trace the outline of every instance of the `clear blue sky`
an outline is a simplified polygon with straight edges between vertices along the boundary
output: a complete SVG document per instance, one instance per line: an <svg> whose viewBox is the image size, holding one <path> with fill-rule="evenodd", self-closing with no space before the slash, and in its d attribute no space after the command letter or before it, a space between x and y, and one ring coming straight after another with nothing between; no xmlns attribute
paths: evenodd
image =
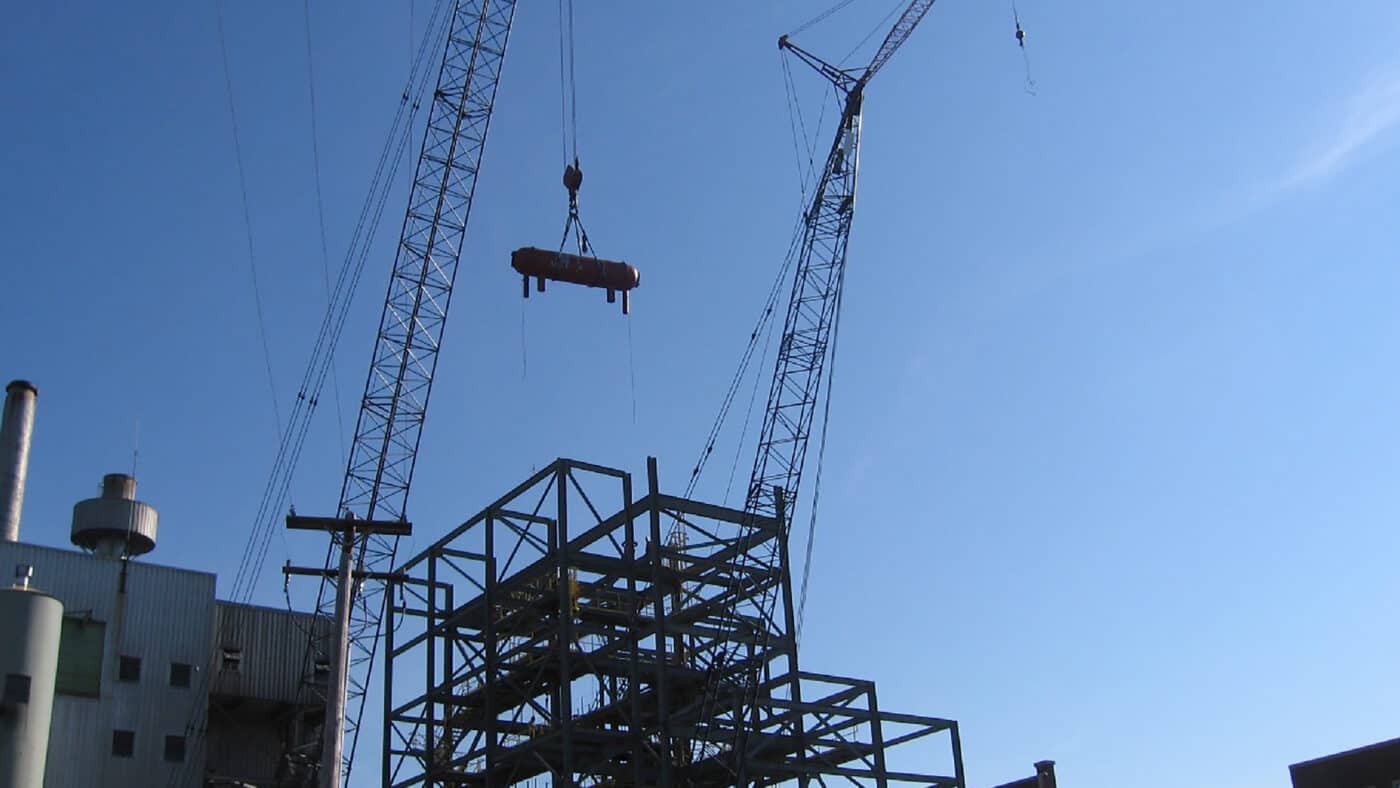
<svg viewBox="0 0 1400 788"><path fill-rule="evenodd" d="M810 669L877 679L883 706L960 719L970 782L981 787L1028 774L1034 759L1055 758L1065 787L1202 785L1285 786L1287 763L1395 736L1400 462L1400 316L1394 228L1400 157L1400 8L1393 3L1019 2L1039 96L1026 95L1008 4L943 0L867 95L865 144L803 660ZM596 293L554 288L524 310L528 373L522 377L522 306L508 251L553 242L563 223L555 3L521 0L410 507L422 543L558 455L638 469L654 453L668 486L680 490L789 237L799 184L775 39L828 3L581 4L577 23L583 216L600 253L636 262L644 275L627 322ZM0 29L0 333L0 376L32 378L41 390L23 538L65 546L71 503L93 493L102 473L128 468L139 428L141 496L162 510L161 546L149 560L218 572L226 594L273 457L276 427L256 316L214 9L210 2L117 3L17 3ZM324 306L301 3L238 2L224 12L261 293L279 408L285 417ZM411 33L407 3L311 3L324 206L332 267L338 266L406 71ZM322 407L291 496L301 511L330 513L339 485L343 441L333 407ZM389 259L383 250L371 262L337 361L345 420L353 419ZM841 56L893 3L862 0L799 39L815 51ZM274 564L319 560L315 538L277 535L257 600L282 604ZM818 111L817 77L796 70L809 125ZM396 194L380 234L381 250L396 236L404 199ZM701 493L722 496L727 458ZM635 423L628 363L628 324L635 358Z"/></svg>

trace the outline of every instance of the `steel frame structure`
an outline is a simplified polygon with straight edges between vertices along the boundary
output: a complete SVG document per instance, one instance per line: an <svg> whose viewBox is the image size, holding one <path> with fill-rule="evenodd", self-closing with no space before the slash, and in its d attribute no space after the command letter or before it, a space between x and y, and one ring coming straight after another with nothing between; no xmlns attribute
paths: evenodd
<svg viewBox="0 0 1400 788"><path fill-rule="evenodd" d="M636 496L631 474L563 458L546 467L399 567L401 591L390 606L386 636L383 785L726 786L826 783L831 778L860 785L909 783L948 788L965 786L956 721L882 711L872 682L801 671L798 667L783 511L767 517L661 493L654 459L648 461L647 489ZM952 776L893 771L885 758L889 747L937 734L950 743ZM781 560L758 570L749 552L775 549ZM775 594L786 603L765 613L766 594Z"/></svg>

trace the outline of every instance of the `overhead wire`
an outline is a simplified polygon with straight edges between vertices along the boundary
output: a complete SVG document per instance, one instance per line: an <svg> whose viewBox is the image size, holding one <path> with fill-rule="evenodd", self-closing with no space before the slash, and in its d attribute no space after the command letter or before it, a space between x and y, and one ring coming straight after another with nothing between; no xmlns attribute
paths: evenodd
<svg viewBox="0 0 1400 788"><path fill-rule="evenodd" d="M882 30L887 29L887 25L890 19L902 10L908 5L908 0L899 0L899 2L872 28L870 32L857 43L837 64L844 64L848 61L877 34Z"/></svg>
<svg viewBox="0 0 1400 788"><path fill-rule="evenodd" d="M784 260L775 277L748 338L737 369L726 390L717 413L705 440L699 456L693 466L685 494L687 498L692 495L717 445L735 400L747 377L761 340L764 340L764 351L760 358L766 358L770 323L797 256L805 230L805 213L807 209L808 190L816 176L814 168L804 171L801 166L801 148L814 149L812 144L800 144L794 139L794 147L798 150L800 205ZM789 104L790 113L796 113L795 92ZM821 133L820 120L810 136L814 139ZM735 463L731 470L731 481L739 462L737 453ZM751 418L755 396L750 402L748 414ZM738 445L739 452L743 448L742 439ZM756 387L761 379L755 379Z"/></svg>
<svg viewBox="0 0 1400 788"><path fill-rule="evenodd" d="M575 40L574 7L573 0L565 0L568 11L569 76L570 105L571 119L571 134L573 138L573 147L574 161L578 161L577 87L575 64Z"/></svg>
<svg viewBox="0 0 1400 788"><path fill-rule="evenodd" d="M740 466L745 442L755 409L757 398L763 379L761 375L755 373L748 404L745 413L745 418L735 445L734 457L722 500L727 506L732 490L733 484ZM769 320L765 333L764 346L759 358L759 370L764 369L776 324L775 321Z"/></svg>
<svg viewBox="0 0 1400 788"><path fill-rule="evenodd" d="M790 31L789 35L794 35L804 32L819 23L853 3L856 0L840 0L836 4Z"/></svg>
<svg viewBox="0 0 1400 788"><path fill-rule="evenodd" d="M632 326L632 320L625 320L627 327L627 338L629 373L631 397L632 421L634 428L637 422L637 401L634 344Z"/></svg>
<svg viewBox="0 0 1400 788"><path fill-rule="evenodd" d="M303 4L309 101L315 192L324 285L328 308L332 297L330 277L330 268L320 162L314 63L311 30L310 0L304 0ZM345 431L342 398L338 380L338 372L333 361L330 375L337 420L337 434L340 444L340 458L348 459L345 440Z"/></svg>
<svg viewBox="0 0 1400 788"><path fill-rule="evenodd" d="M777 329L772 317L806 237L809 185L814 191L820 185L808 182L817 178L815 166L803 170L801 148L807 147L809 159L815 159L815 138L805 146L794 139L794 146L798 151L801 206L789 247L754 329L750 335L737 371L731 381L687 486L686 497L691 497L722 432L736 397L745 380L762 336L764 350L758 357L766 361L772 333ZM762 375L755 374L751 395L725 491L726 503L739 467L749 424L755 409L757 391L763 381ZM697 737L691 747L692 760L704 757L711 748L723 749L722 744ZM740 612L729 609L718 626L732 634L739 626ZM756 529L745 527L738 550L741 556L747 555ZM718 701L715 693L707 692L702 704L701 718L707 718ZM730 659L728 647L710 655L712 666ZM758 600L758 616L771 618L771 605L765 600ZM789 111L796 115L797 111L794 87L789 93ZM736 593L741 573L736 573L726 594ZM770 542L767 563L771 564L776 545ZM826 104L813 135L820 134ZM732 746L737 746L739 732L737 728ZM679 527L678 523L670 529L673 535ZM802 124L805 138L807 128ZM753 492L745 489L745 496Z"/></svg>
<svg viewBox="0 0 1400 788"><path fill-rule="evenodd" d="M254 240L248 196L248 191L231 76L222 9L222 0L215 0L217 27L226 93L230 116L245 232L248 249L248 260L255 307L257 328L262 348L277 436L281 437L283 429L271 357L257 272Z"/></svg>
<svg viewBox="0 0 1400 788"><path fill-rule="evenodd" d="M256 578L260 575L271 535L288 496L290 485L319 397L329 371L329 361L343 331L351 302L361 279L392 188L405 156L411 131L420 108L417 97L425 94L432 72L425 67L430 52L446 33L448 0L439 0L428 20L423 37L388 132L352 234L346 254L293 405L266 483L234 582L234 599L250 600Z"/></svg>
<svg viewBox="0 0 1400 788"><path fill-rule="evenodd" d="M569 163L568 93L567 89L566 60L568 49L566 42L566 30L564 4L565 0L558 0L559 34L560 92L561 119L560 123L562 151L562 157L565 163Z"/></svg>
<svg viewBox="0 0 1400 788"><path fill-rule="evenodd" d="M794 637L800 642L804 624L813 559L816 527L829 426L831 405L834 394L834 382L842 303L844 295L844 283L845 269L843 268L837 287L830 346L828 350L826 396L824 401L821 434L818 450L816 474L812 486L813 492L804 552L803 568L796 616Z"/></svg>
<svg viewBox="0 0 1400 788"><path fill-rule="evenodd" d="M829 418L831 387L834 376L834 360L829 358L835 354L836 333L839 329L839 312L842 296L845 272L844 267L835 286L835 301L833 306L837 313L833 315L833 336L832 341L826 350L831 365L827 370L827 390L824 410L823 431L819 452L817 479L813 489L812 518L810 522L807 542L808 548L804 564L804 578L802 588L802 600L799 615L805 613L806 591L809 584L812 553L814 543L815 513L819 497L819 491L826 436ZM757 604L757 615L761 622L766 622L762 627L762 640L760 651L766 648L771 632L771 627L776 625L773 621L773 612L776 601L776 586L764 591L759 599L753 601ZM769 554L763 564L770 566L775 561L778 548L777 542L788 540L788 535L780 523L780 531L774 540L768 540L767 549ZM737 550L740 556L747 556L757 529L749 528L743 533ZM735 629L738 625L737 618L741 615L736 609L727 613L726 619L737 619L732 622L727 621L720 624L721 629ZM755 695L757 686L756 679L751 679L746 686L745 692L749 702L757 702ZM741 726L737 726L733 731L734 739L730 746L735 749L741 746ZM736 574L727 593L736 593L739 578ZM698 741L693 751L693 755L706 749L703 742ZM716 701L708 692L704 703L707 709ZM851 52L856 51L877 32L878 27ZM702 461L707 457L713 446L712 440L702 455ZM797 500L787 501L788 512L798 504ZM747 495L762 494L762 491L749 489ZM800 239L806 239L800 231L794 239L795 244ZM727 400L722 409L721 420L730 403ZM793 633L794 637L799 636L801 625L797 623L797 631ZM803 220L809 218L804 203ZM795 256L796 246L792 252ZM775 380L773 386L779 385ZM893 15L893 11L886 19ZM822 382L818 380L818 387ZM816 188L821 188L819 183Z"/></svg>

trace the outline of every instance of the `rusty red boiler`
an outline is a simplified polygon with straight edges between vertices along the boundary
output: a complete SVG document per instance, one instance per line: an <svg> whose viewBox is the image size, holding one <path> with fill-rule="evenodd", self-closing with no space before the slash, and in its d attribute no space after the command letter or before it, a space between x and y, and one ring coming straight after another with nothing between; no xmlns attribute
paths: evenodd
<svg viewBox="0 0 1400 788"><path fill-rule="evenodd" d="M529 298L529 279L535 278L538 292L544 292L546 279L605 289L608 303L615 302L617 292L621 291L623 314L630 312L629 291L639 285L640 278L639 271L629 264L531 247L525 247L512 252L511 267L523 276L523 296Z"/></svg>

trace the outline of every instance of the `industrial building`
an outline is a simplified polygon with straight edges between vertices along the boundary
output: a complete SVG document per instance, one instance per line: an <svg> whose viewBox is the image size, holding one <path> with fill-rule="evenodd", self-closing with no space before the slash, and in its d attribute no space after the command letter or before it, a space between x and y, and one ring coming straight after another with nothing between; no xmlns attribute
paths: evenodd
<svg viewBox="0 0 1400 788"><path fill-rule="evenodd" d="M123 508L142 512L123 555L118 537L93 539L103 520L74 518L73 542L95 546L91 551L68 550L15 542L0 543L0 566L30 568L33 586L63 603L45 786L138 786L271 785L295 771L295 764L279 763L287 739L313 734L319 726L320 702L304 682L301 661L314 619L310 615L216 600L214 574L134 560L141 550L155 548L156 510L127 496L136 487L131 477L114 473L104 478L104 496L79 503L77 513L95 503L112 513Z"/></svg>
<svg viewBox="0 0 1400 788"><path fill-rule="evenodd" d="M323 711L313 680L325 674L325 659L309 677L301 662L313 630L312 615L217 600L214 574L154 564L142 559L156 548L159 515L154 507L135 499L136 480L124 473L104 476L101 495L75 504L70 539L78 549L63 549L20 542L19 514L28 449L36 390L25 382L9 386L3 435L5 450L5 539L0 542L0 566L17 570L17 587L0 591L0 631L16 637L22 647L0 652L6 687L0 726L0 783L17 788L257 786L290 784L302 770L296 760L297 744L316 740Z"/></svg>
<svg viewBox="0 0 1400 788"><path fill-rule="evenodd" d="M1400 784L1400 737L1389 740L1294 764L1289 767L1290 775L1293 788L1397 788Z"/></svg>

